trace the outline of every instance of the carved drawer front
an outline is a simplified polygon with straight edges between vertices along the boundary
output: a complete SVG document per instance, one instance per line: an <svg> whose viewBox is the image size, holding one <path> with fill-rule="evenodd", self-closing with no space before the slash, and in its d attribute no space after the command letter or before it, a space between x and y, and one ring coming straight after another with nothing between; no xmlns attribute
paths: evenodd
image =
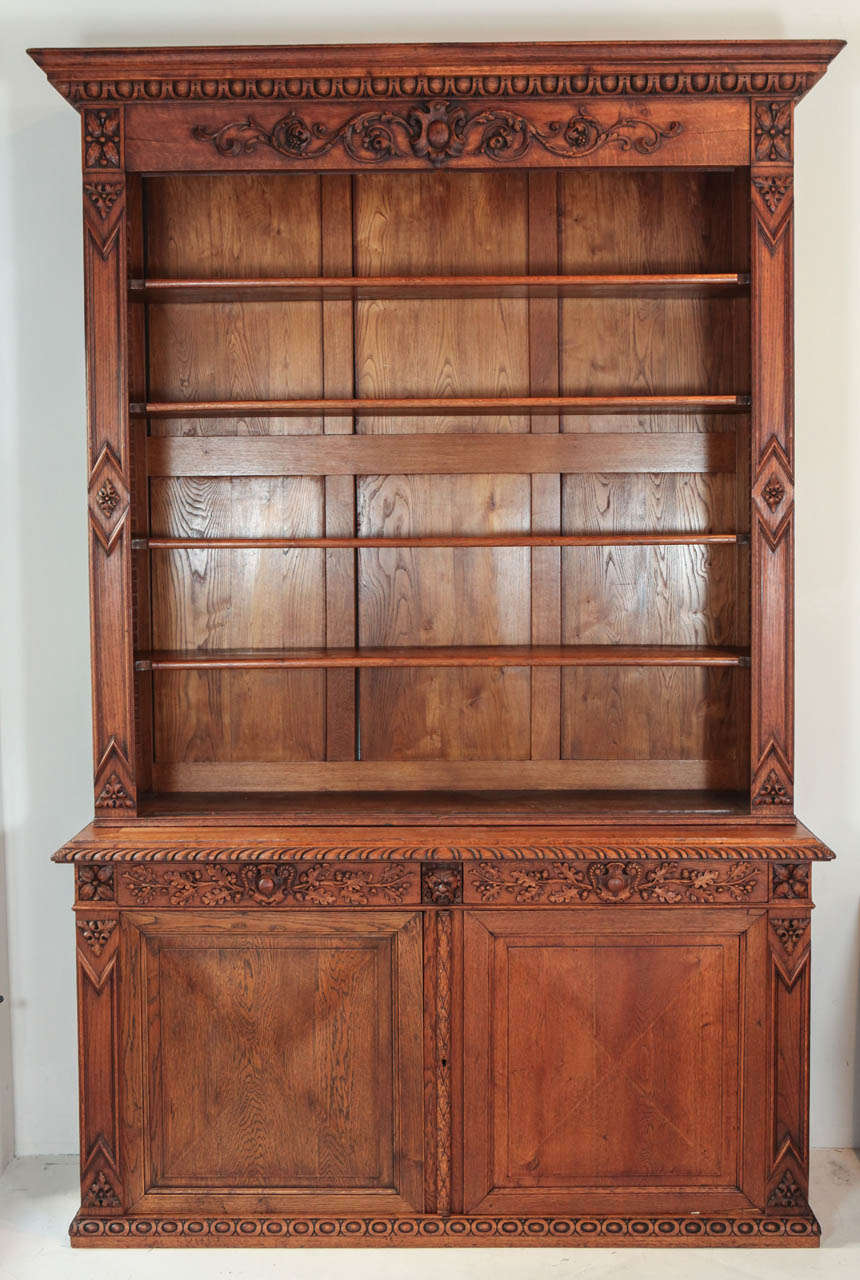
<svg viewBox="0 0 860 1280"><path fill-rule="evenodd" d="M280 1211L412 1213L423 1208L422 1135L421 916L403 912L188 913L127 912L122 927L128 981L124 993L125 1145L129 1202L140 1212L168 1212L191 1195L204 1208Z"/></svg>
<svg viewBox="0 0 860 1280"><path fill-rule="evenodd" d="M694 1190L697 1203L719 1212L763 1203L764 1137L760 1123L761 1091L751 1084L765 1057L763 1030L766 921L759 911L588 908L575 911L496 910L466 912L464 975L465 1018L464 1189L466 1212L586 1213L613 1212L619 1186L628 1188L642 1211L678 1212ZM744 1092L748 1116L740 1116L738 1099Z"/></svg>

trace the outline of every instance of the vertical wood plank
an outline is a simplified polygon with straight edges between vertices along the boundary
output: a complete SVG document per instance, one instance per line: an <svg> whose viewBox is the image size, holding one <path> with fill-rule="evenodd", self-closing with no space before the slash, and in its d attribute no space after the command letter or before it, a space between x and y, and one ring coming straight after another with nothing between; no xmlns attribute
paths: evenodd
<svg viewBox="0 0 860 1280"><path fill-rule="evenodd" d="M92 679L96 815L136 813L134 697L130 528L131 445L128 411L127 243L126 186L123 165L123 108L85 108L82 114L85 315L87 364Z"/></svg>
<svg viewBox="0 0 860 1280"><path fill-rule="evenodd" d="M558 213L558 181L556 173L531 171L528 176L528 257L530 273L554 274L559 270ZM561 644L561 548L534 548L531 554L531 644ZM558 395L559 382L559 303L553 298L532 298L529 302L529 370L531 395ZM561 670L549 668L531 672L531 759L559 759L560 746ZM535 475L531 477L531 529L535 534L561 531L561 477L557 475ZM542 433L559 432L559 415L533 417L530 430Z"/></svg>
<svg viewBox="0 0 860 1280"><path fill-rule="evenodd" d="M751 534L751 801L753 810L791 813L793 806L793 350L792 293L793 287L791 102L751 102L751 227L752 475L753 514Z"/></svg>
<svg viewBox="0 0 860 1280"><path fill-rule="evenodd" d="M337 276L351 275L353 270L352 181L350 175L321 175L322 273ZM323 377L325 396L354 396L353 304L348 299L323 302ZM356 643L356 553L351 550L327 550L326 555L326 642L329 647L353 647ZM326 673L326 760L353 760L356 755L356 673L350 670L331 670ZM355 533L355 478L347 476L327 476L325 480L325 536L349 536ZM328 434L351 434L355 428L352 417L326 417L323 430Z"/></svg>

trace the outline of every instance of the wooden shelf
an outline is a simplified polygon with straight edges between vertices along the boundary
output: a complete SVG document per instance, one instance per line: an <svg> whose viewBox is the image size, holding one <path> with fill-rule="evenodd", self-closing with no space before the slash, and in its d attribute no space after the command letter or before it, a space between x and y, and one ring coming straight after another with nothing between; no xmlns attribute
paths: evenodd
<svg viewBox="0 0 860 1280"><path fill-rule="evenodd" d="M738 273L563 275L481 275L349 277L344 276L201 279L197 278L168 279L158 278L134 279L128 283L131 300L154 302L230 302L234 301L353 300L432 298L639 297L668 298L682 296L733 296L748 291L750 276Z"/></svg>
<svg viewBox="0 0 860 1280"><path fill-rule="evenodd" d="M652 413L748 412L751 400L748 394L715 395L627 395L605 396L412 397L313 398L233 401L229 400L131 402L131 416L194 418L337 415L396 416L448 416L457 415L556 414Z"/></svg>
<svg viewBox="0 0 860 1280"><path fill-rule="evenodd" d="M447 535L366 537L132 537L132 550L237 549L309 549L464 548L514 548L669 545L744 545L749 543L749 535L744 533L596 533L563 535L545 534Z"/></svg>
<svg viewBox="0 0 860 1280"><path fill-rule="evenodd" d="M732 647L681 646L548 645L544 646L489 646L277 649L238 650L189 650L157 651L137 657L135 667L138 671L160 670L402 667L621 666L704 666L735 667L749 665L749 650Z"/></svg>
<svg viewBox="0 0 860 1280"><path fill-rule="evenodd" d="M242 843L247 849L253 828L248 827L249 814L255 821L304 826L317 824L377 827L377 839L394 840L397 834L394 823L454 823L497 827L509 821L537 828L547 827L549 840L571 843L571 857L577 843L597 843L590 831L569 832L556 824L573 822L595 828L610 823L634 828L644 820L671 820L674 828L662 837L677 843L684 839L683 826L699 826L703 820L735 823L749 815L749 796L743 792L686 789L678 790L480 791L332 791L264 793L171 792L149 793L141 799L140 814L149 823L170 827L182 820L205 826L235 823L247 828ZM761 839L760 828L749 826L734 841ZM413 826L408 835L412 843L420 842L425 833ZM438 828L425 832L429 848L438 840ZM773 843L781 837L771 826L763 833ZM207 839L212 846L230 844L230 832L221 840ZM618 829L607 835L606 843L618 843ZM140 846L133 826L128 838ZM789 818L770 818L770 823L789 822ZM275 831L269 843L281 838L281 831ZM509 832L511 844L521 837ZM696 838L702 842L706 836L696 831ZM446 832L446 840L453 841L453 833ZM94 831L94 839L105 838Z"/></svg>

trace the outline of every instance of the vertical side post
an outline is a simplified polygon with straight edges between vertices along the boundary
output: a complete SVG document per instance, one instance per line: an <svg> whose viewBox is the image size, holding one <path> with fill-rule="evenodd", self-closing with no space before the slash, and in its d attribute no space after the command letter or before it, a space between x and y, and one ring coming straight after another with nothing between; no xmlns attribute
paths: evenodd
<svg viewBox="0 0 860 1280"><path fill-rule="evenodd" d="M752 460L751 593L752 608L751 735L751 803L753 811L790 814L793 810L793 379L792 100L753 100L751 104L751 230Z"/></svg>
<svg viewBox="0 0 860 1280"><path fill-rule="evenodd" d="M123 163L123 108L97 107L82 109L85 319L87 338L88 439L92 676L96 816L107 817L136 813L137 804L135 769L131 535L130 520L130 476L131 460L128 383L126 184Z"/></svg>

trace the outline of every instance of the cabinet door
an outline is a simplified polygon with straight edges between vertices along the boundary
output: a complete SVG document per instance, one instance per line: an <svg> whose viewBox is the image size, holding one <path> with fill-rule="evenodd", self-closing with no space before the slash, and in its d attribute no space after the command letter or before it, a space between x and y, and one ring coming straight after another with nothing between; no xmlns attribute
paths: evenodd
<svg viewBox="0 0 860 1280"><path fill-rule="evenodd" d="M762 1201L765 1127L763 1119L765 927L763 912L722 909L670 910L611 908L468 911L464 939L464 1205L466 1213L611 1213L619 1204L672 1213L695 1204L726 1211Z"/></svg>
<svg viewBox="0 0 860 1280"><path fill-rule="evenodd" d="M422 978L420 914L407 912L265 911L246 912L128 912L123 921L125 1056L123 1071L126 1177L137 1212L215 1211L413 1213L422 1208Z"/></svg>

